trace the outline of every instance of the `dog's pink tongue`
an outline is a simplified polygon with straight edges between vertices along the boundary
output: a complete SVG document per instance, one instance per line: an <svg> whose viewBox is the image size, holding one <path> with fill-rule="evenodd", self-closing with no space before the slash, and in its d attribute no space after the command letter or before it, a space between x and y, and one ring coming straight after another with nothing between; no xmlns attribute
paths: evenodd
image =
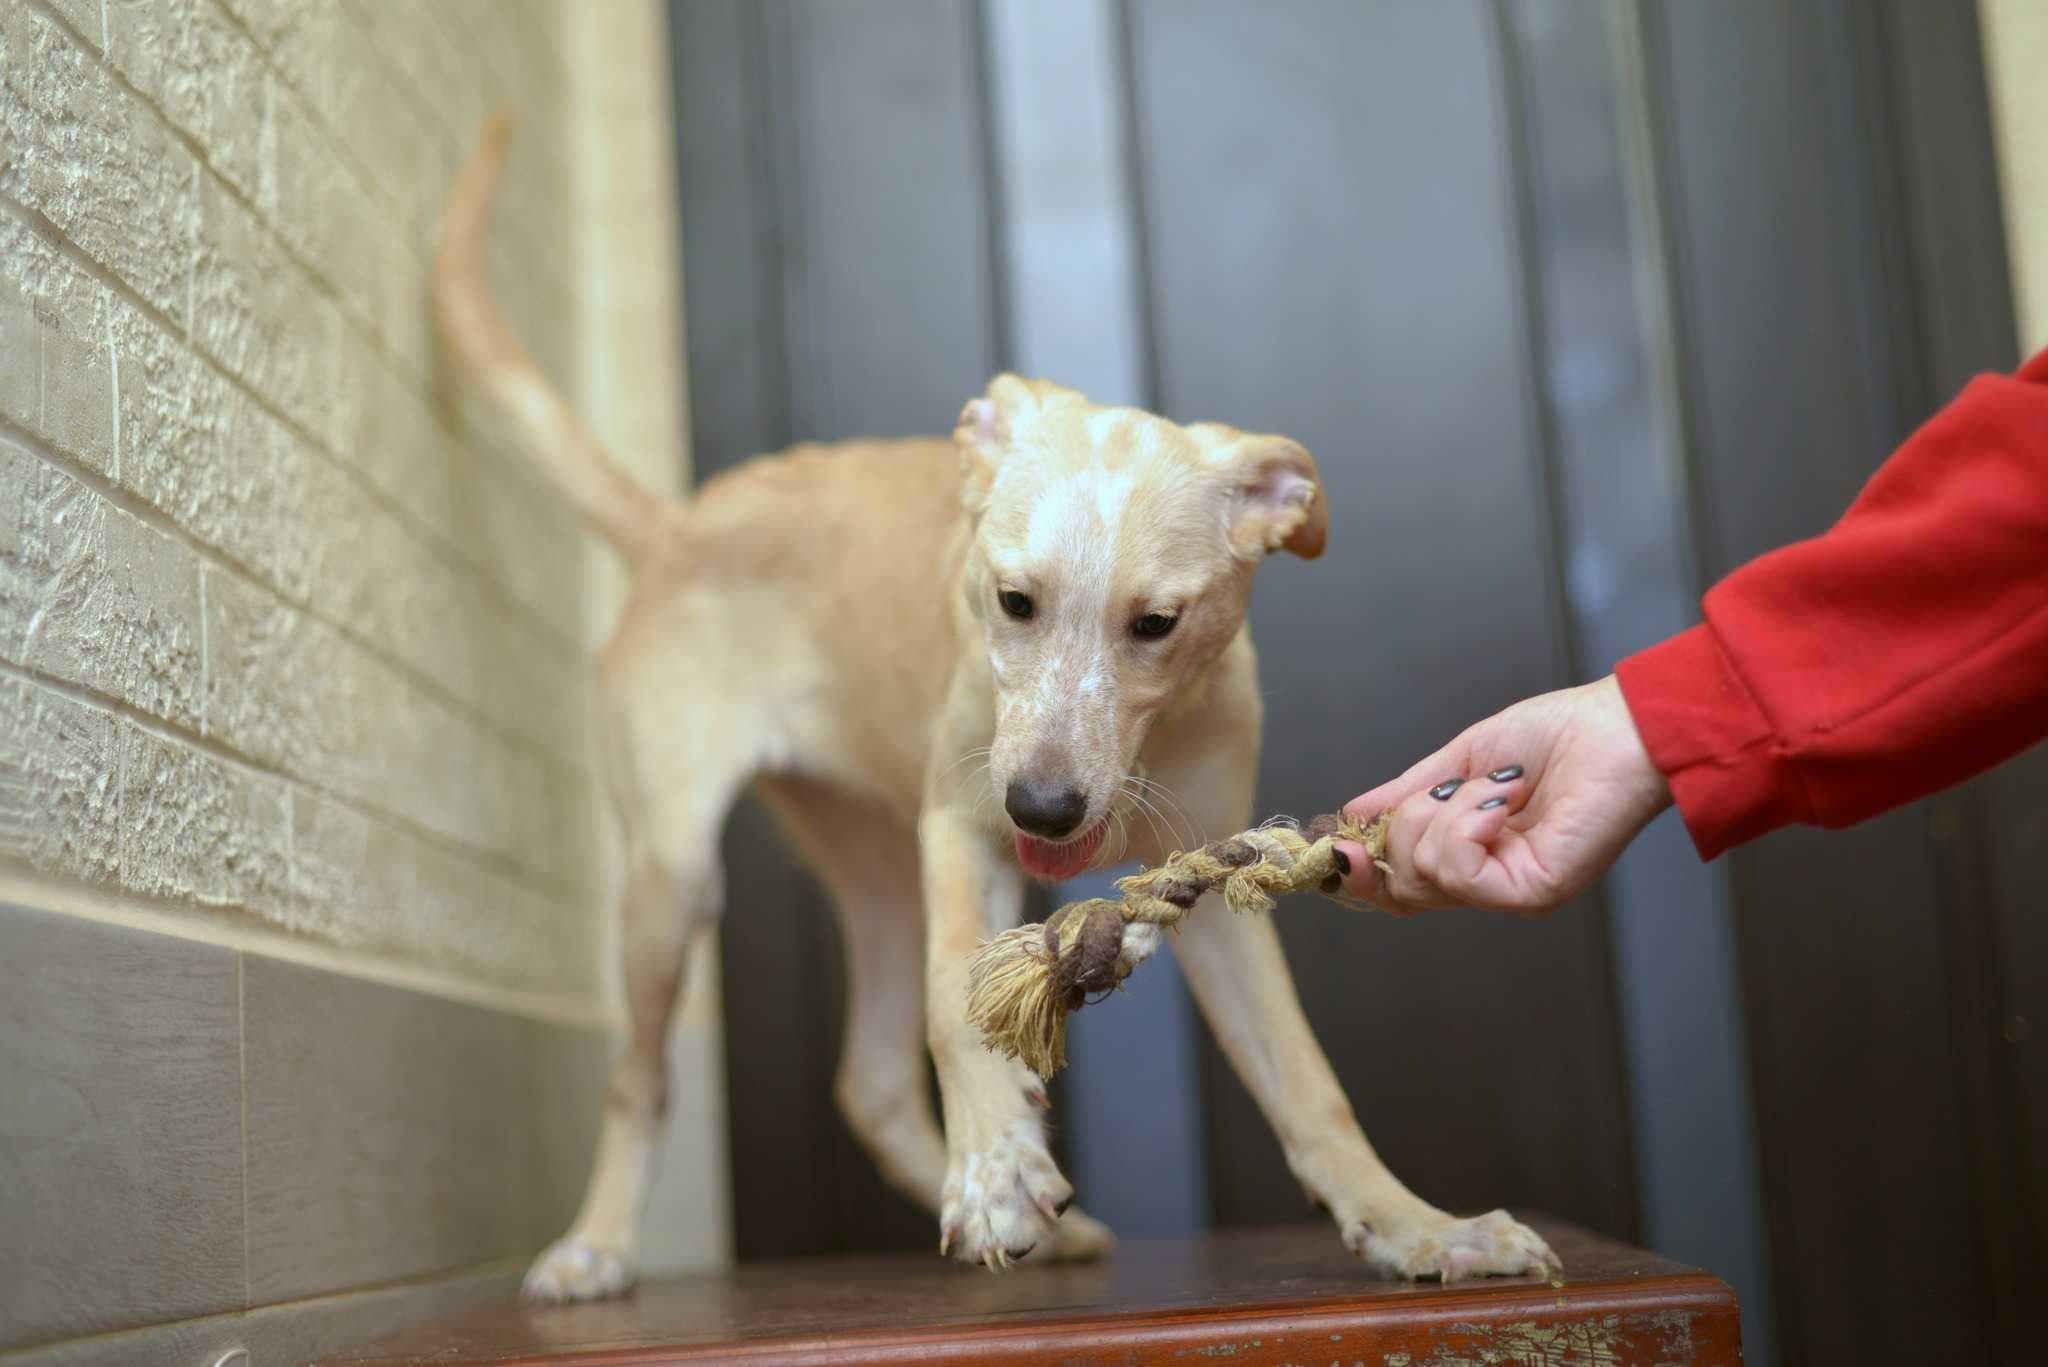
<svg viewBox="0 0 2048 1367"><path fill-rule="evenodd" d="M1018 861L1025 873L1038 880L1052 882L1063 881L1085 871L1101 841L1098 830L1068 843L1056 843L1019 833L1014 837Z"/></svg>

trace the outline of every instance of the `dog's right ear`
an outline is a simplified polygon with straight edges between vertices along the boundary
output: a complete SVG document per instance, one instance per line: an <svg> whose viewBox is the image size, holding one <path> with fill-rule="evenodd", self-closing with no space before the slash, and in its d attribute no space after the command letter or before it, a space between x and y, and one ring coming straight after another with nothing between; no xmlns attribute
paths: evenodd
<svg viewBox="0 0 2048 1367"><path fill-rule="evenodd" d="M992 379L983 397L972 399L963 407L953 435L961 457L963 502L971 513L979 513L984 506L1004 454L1017 432L1018 426L1035 410L1039 398L1031 383L1007 372Z"/></svg>

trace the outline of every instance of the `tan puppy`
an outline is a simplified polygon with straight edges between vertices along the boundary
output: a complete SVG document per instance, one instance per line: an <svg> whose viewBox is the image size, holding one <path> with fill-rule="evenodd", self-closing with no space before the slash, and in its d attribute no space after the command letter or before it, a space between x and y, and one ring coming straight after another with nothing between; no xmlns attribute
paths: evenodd
<svg viewBox="0 0 2048 1367"><path fill-rule="evenodd" d="M1112 1246L1108 1230L1079 1212L1044 1143L1041 1080L984 1048L965 1018L967 965L979 942L1019 920L1025 875L1053 881L1123 857L1156 862L1171 849L1247 826L1262 722L1253 653L1243 622L1253 570L1270 550L1318 555L1328 527L1314 460L1294 441L1096 406L1061 386L1002 375L965 407L952 439L800 447L711 480L689 503L661 499L634 485L583 429L499 317L487 284L485 239L507 135L497 122L451 192L437 268L438 315L453 352L519 429L535 461L631 564L631 600L597 663L601 737L631 863L622 907L629 1034L612 1080L594 1174L577 1223L529 1272L528 1295L556 1301L617 1294L631 1283L650 1154L665 1102L664 1040L687 948L720 909L718 838L729 808L748 784L764 796L839 906L852 973L838 1103L890 1181L940 1217L942 1248L967 1263L1097 1255ZM1541 1239L1502 1213L1458 1221L1410 1194L1376 1158L1301 1014L1271 921L1233 916L1218 903L1193 915L1175 944L1208 1022L1280 1137L1292 1170L1374 1268L1404 1277L1536 1272L1552 1260ZM921 1049L929 1048L939 1076L945 1126L930 1114Z"/></svg>

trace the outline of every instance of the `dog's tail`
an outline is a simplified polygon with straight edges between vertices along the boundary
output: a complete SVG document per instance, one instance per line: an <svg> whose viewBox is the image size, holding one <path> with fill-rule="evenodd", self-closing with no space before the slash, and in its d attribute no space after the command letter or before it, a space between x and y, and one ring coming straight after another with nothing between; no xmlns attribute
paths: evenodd
<svg viewBox="0 0 2048 1367"><path fill-rule="evenodd" d="M527 454L578 513L624 553L632 555L650 540L659 522L663 497L633 480L580 421L506 323L490 288L487 246L489 226L511 132L510 118L500 111L486 122L480 144L448 193L434 266L433 292L440 330L463 368L516 431Z"/></svg>

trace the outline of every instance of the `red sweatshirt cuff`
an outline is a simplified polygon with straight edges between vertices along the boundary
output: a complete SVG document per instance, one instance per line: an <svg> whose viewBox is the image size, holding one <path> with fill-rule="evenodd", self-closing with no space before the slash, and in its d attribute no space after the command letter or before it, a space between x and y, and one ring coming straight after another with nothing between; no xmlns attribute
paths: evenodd
<svg viewBox="0 0 2048 1367"><path fill-rule="evenodd" d="M1709 625L1702 624L1620 662L1615 672L1626 702L1651 759L1668 781L1676 804L1702 859L1711 859L1731 847L1788 824L1814 820L1798 777L1780 754L1772 724L1733 667Z"/></svg>

